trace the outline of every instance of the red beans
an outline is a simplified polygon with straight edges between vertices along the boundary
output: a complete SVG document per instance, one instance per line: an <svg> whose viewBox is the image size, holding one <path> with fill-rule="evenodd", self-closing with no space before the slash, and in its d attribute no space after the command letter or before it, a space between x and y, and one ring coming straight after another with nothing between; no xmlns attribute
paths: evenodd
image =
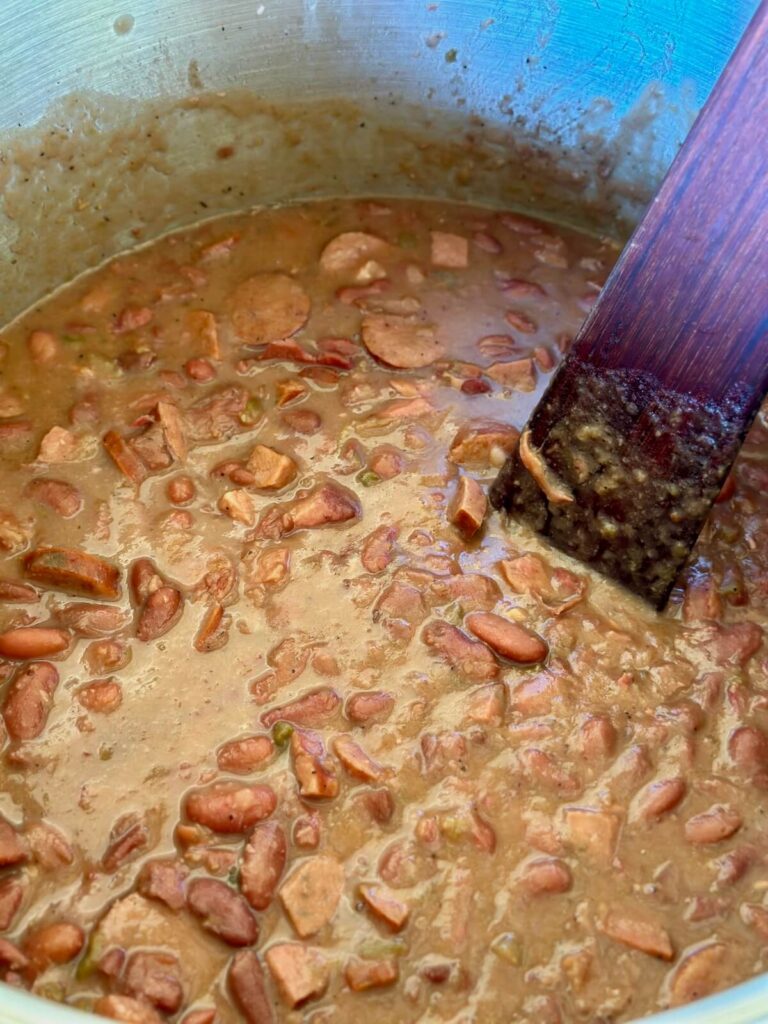
<svg viewBox="0 0 768 1024"><path fill-rule="evenodd" d="M277 802L275 794L271 787L263 785L241 785L234 783L220 782L199 790L194 791L187 796L185 803L186 814L190 821L206 826L216 833L235 834L245 832L259 821L270 816L274 810Z"/></svg>
<svg viewBox="0 0 768 1024"><path fill-rule="evenodd" d="M27 846L15 828L0 816L0 868L11 866L21 863L27 859L28 853Z"/></svg>
<svg viewBox="0 0 768 1024"><path fill-rule="evenodd" d="M275 750L274 743L267 735L255 735L227 742L217 751L217 763L220 770L237 774L247 774L256 769L263 766L273 757Z"/></svg>
<svg viewBox="0 0 768 1024"><path fill-rule="evenodd" d="M163 586L149 594L144 607L140 612L137 627L137 637L144 642L149 642L158 638L168 632L172 627L181 613L183 601L180 591L173 587Z"/></svg>
<svg viewBox="0 0 768 1024"><path fill-rule="evenodd" d="M466 617L466 625L478 638L488 644L499 656L519 664L532 664L544 660L548 653L548 645L536 634L515 622L489 612L474 612Z"/></svg>
<svg viewBox="0 0 768 1024"><path fill-rule="evenodd" d="M172 1014L176 1013L182 1005L184 994L180 976L180 967L176 957L166 953L138 951L129 957L125 967L124 984L129 991L165 1013Z"/></svg>
<svg viewBox="0 0 768 1024"><path fill-rule="evenodd" d="M257 955L251 951L241 951L233 958L228 975L228 987L237 1006L248 1024L272 1024L274 1017L271 1001L267 993L263 969Z"/></svg>
<svg viewBox="0 0 768 1024"><path fill-rule="evenodd" d="M170 481L166 490L169 499L173 504L180 505L184 505L190 503L196 497L196 487L192 479L186 476L178 476Z"/></svg>
<svg viewBox="0 0 768 1024"><path fill-rule="evenodd" d="M193 380L199 383L208 382L214 379L217 375L216 370L212 363L207 359L198 357L188 360L185 364L184 369L188 376Z"/></svg>
<svg viewBox="0 0 768 1024"><path fill-rule="evenodd" d="M59 675L54 666L47 662L34 662L23 669L12 683L7 693L3 708L3 714L7 730L12 739L19 740L34 739L42 733L52 706L54 693L59 681Z"/></svg>
<svg viewBox="0 0 768 1024"><path fill-rule="evenodd" d="M394 707L394 696L384 691L366 691L350 695L345 705L345 713L349 720L358 725L366 725L373 722L385 720L391 713Z"/></svg>
<svg viewBox="0 0 768 1024"><path fill-rule="evenodd" d="M0 656L16 660L25 660L50 656L61 653L67 649L71 640L71 635L67 630L49 627L36 627L19 627L0 634Z"/></svg>
<svg viewBox="0 0 768 1024"><path fill-rule="evenodd" d="M53 964L64 964L74 959L82 949L85 938L83 930L77 925L67 922L57 922L38 927L26 936L23 947L32 968L38 972Z"/></svg>
<svg viewBox="0 0 768 1024"><path fill-rule="evenodd" d="M685 836L688 841L695 844L714 844L730 837L742 827L742 816L732 808L718 804L711 807L707 810L688 819L685 825Z"/></svg>
<svg viewBox="0 0 768 1024"><path fill-rule="evenodd" d="M541 895L560 894L570 890L572 883L572 875L570 869L566 863L558 858L548 857L539 857L529 861L524 865L520 874L520 885L531 895L536 896Z"/></svg>
<svg viewBox="0 0 768 1024"><path fill-rule="evenodd" d="M259 932L257 923L244 899L230 888L226 883L207 878L195 878L187 886L187 905L193 914L200 918L202 926L230 945L238 947L251 945L257 941Z"/></svg>
<svg viewBox="0 0 768 1024"><path fill-rule="evenodd" d="M283 828L277 822L265 822L255 827L243 851L240 873L240 883L243 894L251 906L257 910L264 910L271 902L285 866L287 854L287 844Z"/></svg>

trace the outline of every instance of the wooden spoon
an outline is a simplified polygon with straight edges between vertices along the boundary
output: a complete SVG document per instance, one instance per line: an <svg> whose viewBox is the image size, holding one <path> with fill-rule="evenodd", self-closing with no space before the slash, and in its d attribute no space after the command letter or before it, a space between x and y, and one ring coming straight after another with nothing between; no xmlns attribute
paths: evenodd
<svg viewBox="0 0 768 1024"><path fill-rule="evenodd" d="M599 299L522 434L520 443L490 489L491 502L529 523L561 549L591 565L662 608L768 388L768 0L763 1L648 210L614 268Z"/></svg>

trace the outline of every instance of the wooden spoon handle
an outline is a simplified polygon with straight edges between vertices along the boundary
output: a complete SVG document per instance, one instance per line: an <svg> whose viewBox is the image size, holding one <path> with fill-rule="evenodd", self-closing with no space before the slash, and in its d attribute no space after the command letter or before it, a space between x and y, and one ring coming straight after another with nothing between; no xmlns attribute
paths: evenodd
<svg viewBox="0 0 768 1024"><path fill-rule="evenodd" d="M576 342L574 354L601 367L642 369L675 390L718 402L736 385L744 383L752 398L747 414L750 418L768 388L768 0L762 2L644 218L621 257L600 300Z"/></svg>

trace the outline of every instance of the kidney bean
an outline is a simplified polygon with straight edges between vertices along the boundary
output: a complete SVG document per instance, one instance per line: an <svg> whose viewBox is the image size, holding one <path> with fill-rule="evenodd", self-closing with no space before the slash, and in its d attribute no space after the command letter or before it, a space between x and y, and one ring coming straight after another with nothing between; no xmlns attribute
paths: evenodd
<svg viewBox="0 0 768 1024"><path fill-rule="evenodd" d="M399 533L399 527L383 525L376 529L363 540L360 558L363 566L367 572L374 573L382 572L390 563L394 557L395 543Z"/></svg>
<svg viewBox="0 0 768 1024"><path fill-rule="evenodd" d="M237 953L233 959L228 974L227 983L234 1002L248 1024L274 1024L274 1014L271 1001L267 993L263 969L257 955L250 950Z"/></svg>
<svg viewBox="0 0 768 1024"><path fill-rule="evenodd" d="M185 812L190 821L200 824L216 832L226 834L235 834L244 832L263 819L269 817L274 810L277 802L275 794L271 787L264 785L248 785L225 782L221 782L189 793L185 801Z"/></svg>
<svg viewBox="0 0 768 1024"><path fill-rule="evenodd" d="M203 927L230 945L238 947L251 945L257 941L259 932L257 923L245 900L225 883L214 879L204 878L195 878L187 885L187 905L193 914L200 918Z"/></svg>
<svg viewBox="0 0 768 1024"><path fill-rule="evenodd" d="M34 972L38 973L52 964L65 964L74 959L82 950L86 938L81 927L69 922L56 922L38 927L26 935L23 945L24 952L27 957Z"/></svg>
<svg viewBox="0 0 768 1024"><path fill-rule="evenodd" d="M41 547L28 554L23 561L24 571L28 577L58 589L111 599L119 597L119 570L101 558L79 550L60 547Z"/></svg>
<svg viewBox="0 0 768 1024"><path fill-rule="evenodd" d="M685 795L687 788L685 781L679 777L672 777L651 782L639 792L634 802L633 814L646 821L652 821L657 820L675 808L681 801Z"/></svg>
<svg viewBox="0 0 768 1024"><path fill-rule="evenodd" d="M264 766L274 755L275 749L274 744L268 736L262 734L245 737L225 743L217 750L217 763L220 770L237 774L247 774L256 769Z"/></svg>
<svg viewBox="0 0 768 1024"><path fill-rule="evenodd" d="M608 716L597 714L589 716L580 728L580 744L583 757L588 761L601 761L606 759L614 753L617 740L616 729Z"/></svg>
<svg viewBox="0 0 768 1024"><path fill-rule="evenodd" d="M696 844L714 844L730 837L736 833L742 826L742 817L738 812L727 806L716 804L707 810L692 817L685 823L684 831L687 841Z"/></svg>
<svg viewBox="0 0 768 1024"><path fill-rule="evenodd" d="M747 776L757 780L765 780L768 775L768 736L761 730L753 726L743 726L734 730L731 734L728 741L728 752L735 765Z"/></svg>
<svg viewBox="0 0 768 1024"><path fill-rule="evenodd" d="M638 917L624 910L610 911L600 927L611 939L655 957L669 961L674 958L674 950L669 936L666 930L654 920Z"/></svg>
<svg viewBox="0 0 768 1024"><path fill-rule="evenodd" d="M713 942L696 948L683 957L669 978L668 985L670 1006L676 1007L708 995L722 986L720 969L725 958L726 948L722 943Z"/></svg>
<svg viewBox="0 0 768 1024"><path fill-rule="evenodd" d="M117 819L110 833L109 843L102 859L104 870L111 873L115 871L138 852L146 848L150 840L149 831L144 820L133 813L128 813Z"/></svg>
<svg viewBox="0 0 768 1024"><path fill-rule="evenodd" d="M30 626L12 629L0 634L0 656L16 660L25 660L51 656L66 651L71 641L71 635L68 630L50 627Z"/></svg>
<svg viewBox="0 0 768 1024"><path fill-rule="evenodd" d="M262 724L267 728L271 728L277 721L283 721L302 726L316 726L326 722L335 715L340 704L341 700L337 692L329 687L323 687L309 692L285 705L272 709L261 716Z"/></svg>
<svg viewBox="0 0 768 1024"><path fill-rule="evenodd" d="M176 622L181 613L183 605L183 599L179 590L170 586L162 586L150 594L139 614L136 632L138 639L144 642L149 642L158 638L168 632Z"/></svg>
<svg viewBox="0 0 768 1024"><path fill-rule="evenodd" d="M435 620L427 624L422 631L421 636L422 641L448 663L450 667L472 681L485 681L494 679L498 676L500 669L498 663L491 652L484 644L472 640L456 627L442 620Z"/></svg>
<svg viewBox="0 0 768 1024"><path fill-rule="evenodd" d="M0 602L21 603L36 603L39 599L39 595L36 589L30 585L13 580L5 579L0 579Z"/></svg>
<svg viewBox="0 0 768 1024"><path fill-rule="evenodd" d="M189 477L185 476L178 476L171 480L167 485L166 492L169 499L173 504L180 505L184 505L193 501L196 495L196 487L193 480Z"/></svg>
<svg viewBox="0 0 768 1024"><path fill-rule="evenodd" d="M0 816L0 868L18 864L26 860L28 855L27 846L17 830L8 822Z"/></svg>
<svg viewBox="0 0 768 1024"><path fill-rule="evenodd" d="M216 1024L216 1009L197 1009L185 1014L181 1021L181 1024Z"/></svg>
<svg viewBox="0 0 768 1024"><path fill-rule="evenodd" d="M45 727L52 705L54 693L59 681L59 675L54 666L46 662L34 662L21 670L8 689L3 708L3 716L8 733L13 740L26 740L33 739L40 735Z"/></svg>
<svg viewBox="0 0 768 1024"><path fill-rule="evenodd" d="M143 1001L124 995L110 994L97 999L93 1007L94 1012L104 1017L122 1022L126 1024L164 1024L164 1020L153 1008Z"/></svg>
<svg viewBox="0 0 768 1024"><path fill-rule="evenodd" d="M181 982L179 962L175 956L167 953L138 951L132 954L127 961L123 978L126 988L133 994L141 998L165 1013L172 1014L176 1013L182 1005L184 994Z"/></svg>
<svg viewBox="0 0 768 1024"><path fill-rule="evenodd" d="M83 687L76 692L77 701L87 710L96 713L108 714L117 709L122 701L122 689L119 683L113 679L105 679L96 681Z"/></svg>
<svg viewBox="0 0 768 1024"><path fill-rule="evenodd" d="M63 481L41 478L37 478L29 483L25 489L27 494L32 500L45 505L64 518L70 518L76 515L83 507L83 501L82 496L77 488Z"/></svg>
<svg viewBox="0 0 768 1024"><path fill-rule="evenodd" d="M216 370L212 363L207 359L200 357L189 359L184 365L184 369L187 375L193 380L200 383L212 381L217 375Z"/></svg>
<svg viewBox="0 0 768 1024"><path fill-rule="evenodd" d="M142 895L148 898L157 900L165 904L172 910L180 910L185 904L185 883L189 872L185 865L176 859L156 859L145 862L137 879L137 891Z"/></svg>
<svg viewBox="0 0 768 1024"><path fill-rule="evenodd" d="M364 725L384 720L389 717L394 707L394 696L384 691L364 691L351 694L346 701L345 710L346 717L356 725Z"/></svg>
<svg viewBox="0 0 768 1024"><path fill-rule="evenodd" d="M206 610L194 640L194 648L201 653L208 653L222 648L229 640L229 618L224 616L224 610L222 604L215 603Z"/></svg>
<svg viewBox="0 0 768 1024"><path fill-rule="evenodd" d="M544 640L535 633L516 623L489 612L472 612L466 618L466 624L470 631L481 640L489 645L495 653L508 660L520 664L531 664L542 661L547 657L548 647Z"/></svg>
<svg viewBox="0 0 768 1024"><path fill-rule="evenodd" d="M530 747L520 751L520 759L527 773L532 777L546 786L567 793L577 793L581 788L581 781L576 775L564 769L558 761L546 752L536 748Z"/></svg>
<svg viewBox="0 0 768 1024"><path fill-rule="evenodd" d="M113 430L109 430L102 439L102 443L105 450L120 471L129 480L138 486L148 477L148 467L133 446L129 445L124 438Z"/></svg>
<svg viewBox="0 0 768 1024"><path fill-rule="evenodd" d="M287 856L287 844L284 829L277 822L264 822L254 828L243 851L240 869L240 887L248 903L256 910L265 910L272 901L276 888L284 869Z"/></svg>
<svg viewBox="0 0 768 1024"><path fill-rule="evenodd" d="M20 880L15 877L9 877L0 882L0 932L4 932L10 929L21 905L24 893L24 888ZM2 859L0 859L0 866L2 866ZM2 841L0 837L0 850Z"/></svg>
<svg viewBox="0 0 768 1024"><path fill-rule="evenodd" d="M520 873L520 884L529 894L534 896L565 893L572 887L572 875L569 867L564 861L553 857L537 857L525 863Z"/></svg>
<svg viewBox="0 0 768 1024"><path fill-rule="evenodd" d="M55 614L58 621L81 636L93 638L114 633L127 624L127 616L124 610L116 606L80 603L62 606L56 610Z"/></svg>

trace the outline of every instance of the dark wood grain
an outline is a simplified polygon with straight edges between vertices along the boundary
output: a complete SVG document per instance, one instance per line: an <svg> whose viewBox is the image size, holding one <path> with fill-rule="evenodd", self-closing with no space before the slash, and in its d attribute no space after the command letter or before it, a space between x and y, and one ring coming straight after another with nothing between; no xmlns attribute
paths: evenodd
<svg viewBox="0 0 768 1024"><path fill-rule="evenodd" d="M529 473L518 452L510 458L491 489L491 501L528 521L560 547L607 573L658 605L663 605L768 387L768 0L763 1L645 216L621 256L589 318L528 424L528 438L534 451L576 500L552 502Z"/></svg>

